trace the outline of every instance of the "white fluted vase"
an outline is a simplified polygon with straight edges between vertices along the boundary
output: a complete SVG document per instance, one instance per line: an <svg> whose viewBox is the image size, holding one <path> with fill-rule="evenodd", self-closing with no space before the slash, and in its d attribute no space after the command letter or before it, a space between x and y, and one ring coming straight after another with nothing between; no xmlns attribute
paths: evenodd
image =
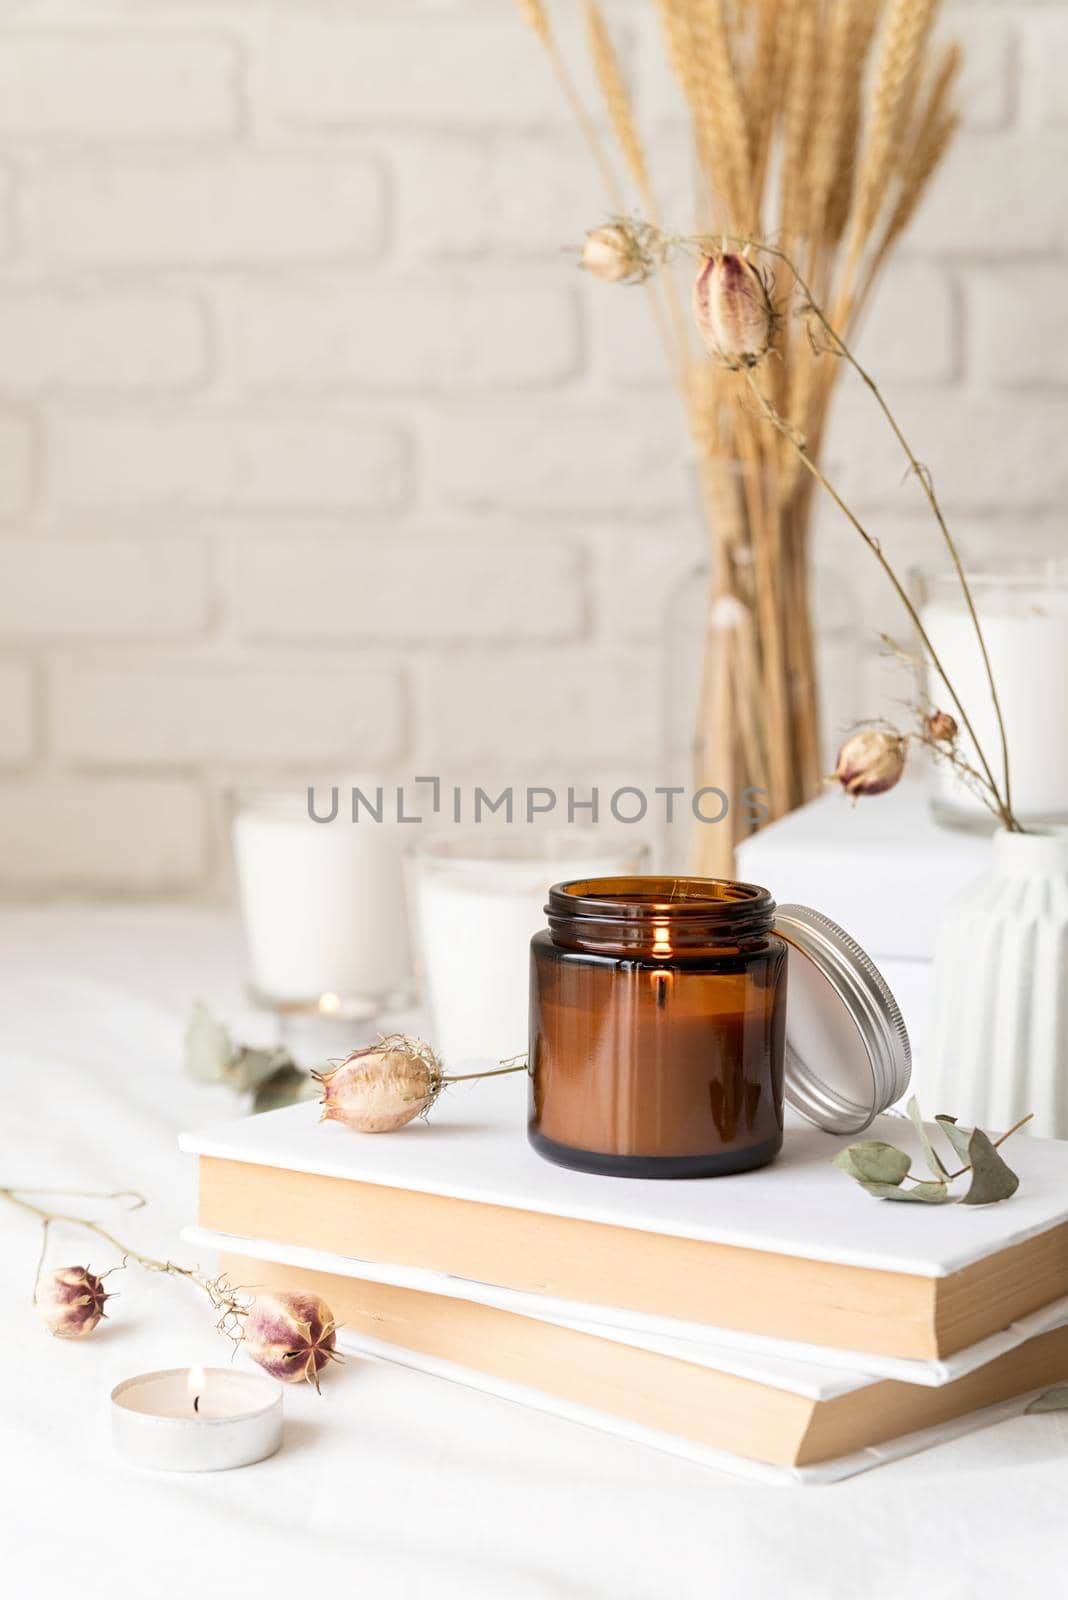
<svg viewBox="0 0 1068 1600"><path fill-rule="evenodd" d="M1032 833L1000 832L994 836L992 870L952 900L941 923L935 949L934 998L924 1076L925 1114L947 1112L968 1123L1002 1131L1030 1111L1034 1113L1034 1133L1068 1139L1068 828Z"/></svg>

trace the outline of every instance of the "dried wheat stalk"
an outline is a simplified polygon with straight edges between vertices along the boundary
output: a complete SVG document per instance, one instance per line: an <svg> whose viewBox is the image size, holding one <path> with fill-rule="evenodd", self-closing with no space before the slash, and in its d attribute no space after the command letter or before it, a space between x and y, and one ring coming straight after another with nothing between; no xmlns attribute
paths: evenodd
<svg viewBox="0 0 1068 1600"><path fill-rule="evenodd" d="M602 14L594 0L587 0L585 12L588 45L602 95L621 152L629 172L646 200L652 198L648 170L630 99L612 39Z"/></svg>
<svg viewBox="0 0 1068 1600"><path fill-rule="evenodd" d="M548 15L541 0L517 0L519 11L523 20L538 40L545 46L549 46L552 37Z"/></svg>

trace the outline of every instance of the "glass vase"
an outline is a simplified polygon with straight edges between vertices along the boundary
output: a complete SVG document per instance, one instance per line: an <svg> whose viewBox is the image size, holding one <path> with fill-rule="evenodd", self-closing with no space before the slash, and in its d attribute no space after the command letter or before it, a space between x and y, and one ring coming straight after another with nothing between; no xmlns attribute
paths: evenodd
<svg viewBox="0 0 1068 1600"><path fill-rule="evenodd" d="M786 493L777 475L732 463L712 462L701 475L701 507L715 559L697 561L668 593L662 628L662 770L666 784L691 790L713 784L729 797L729 826L697 829L685 804L663 829L660 856L667 869L730 877L734 846L764 820L774 819L817 795L834 752L823 743L821 729L827 729L833 739L861 713L855 703L860 664L855 610L847 585L836 572L809 573L808 538L809 496ZM791 551L768 574L768 547Z"/></svg>

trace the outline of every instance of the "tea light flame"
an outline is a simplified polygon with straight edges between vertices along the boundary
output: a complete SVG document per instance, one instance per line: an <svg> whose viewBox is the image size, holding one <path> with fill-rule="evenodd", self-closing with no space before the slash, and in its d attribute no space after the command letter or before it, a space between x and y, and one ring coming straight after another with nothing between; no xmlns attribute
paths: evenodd
<svg viewBox="0 0 1068 1600"><path fill-rule="evenodd" d="M191 1400L194 1412L199 1412L200 1401L206 1382L206 1375L203 1366L197 1365L190 1369L187 1379L187 1391Z"/></svg>
<svg viewBox="0 0 1068 1600"><path fill-rule="evenodd" d="M654 956L667 955L672 954L668 925L664 923L655 923L653 927L653 939L652 952Z"/></svg>
<svg viewBox="0 0 1068 1600"><path fill-rule="evenodd" d="M319 1008L322 1013L331 1014L335 1014L340 1010L341 1004L340 998L336 993L326 992L321 995L319 1001Z"/></svg>

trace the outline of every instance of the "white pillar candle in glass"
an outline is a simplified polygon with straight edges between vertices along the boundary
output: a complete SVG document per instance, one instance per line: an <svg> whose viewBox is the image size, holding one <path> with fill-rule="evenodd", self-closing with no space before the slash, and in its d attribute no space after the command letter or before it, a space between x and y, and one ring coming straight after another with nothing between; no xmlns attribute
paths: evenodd
<svg viewBox="0 0 1068 1600"><path fill-rule="evenodd" d="M397 786L361 781L354 786L382 818L379 822L361 799L353 809L353 783L336 785L337 811L330 821L317 821L309 814L308 789L238 793L233 816L233 850L253 991L261 1002L281 1010L303 1010L344 1017L369 1017L404 996L411 972L402 865L403 852L413 828L397 820ZM330 818L335 785L314 786L315 816Z"/></svg>
<svg viewBox="0 0 1068 1600"><path fill-rule="evenodd" d="M642 841L604 837L596 829L539 830L533 827L507 836L474 828L429 837L415 845L408 861L408 886L419 967L429 1014L431 1043L451 1068L465 1061L501 1060L527 1050L530 940L546 923L544 908L549 888L557 882L588 877L627 875L647 870L648 847Z"/></svg>
<svg viewBox="0 0 1068 1600"><path fill-rule="evenodd" d="M1068 561L1052 559L1014 562L967 570L1002 708L1009 744L1013 810L1023 822L1068 822L1068 741L1062 736L1068 725ZM975 631L954 573L941 569L920 569L915 575L922 623L973 725L999 785L1002 781L1001 749L993 703ZM982 802L945 761L935 761L931 780L933 809L940 818L966 826L984 826L992 821ZM927 690L932 703L961 719L937 673L928 669ZM959 748L972 767L979 765L975 748L962 727Z"/></svg>

